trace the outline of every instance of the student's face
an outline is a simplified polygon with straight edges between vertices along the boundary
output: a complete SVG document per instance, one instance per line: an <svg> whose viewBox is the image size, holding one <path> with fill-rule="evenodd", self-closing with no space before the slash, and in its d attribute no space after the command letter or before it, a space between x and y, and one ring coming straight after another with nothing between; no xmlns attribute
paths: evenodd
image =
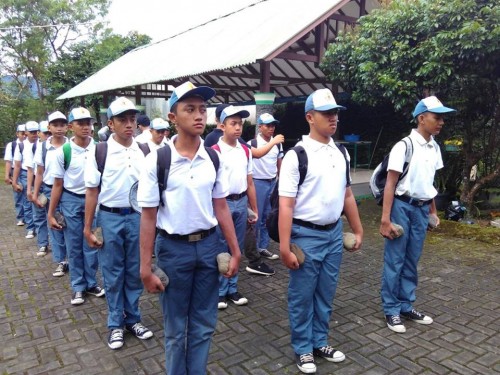
<svg viewBox="0 0 500 375"><path fill-rule="evenodd" d="M229 141L230 140L236 140L241 136L243 128L243 120L238 116L230 116L224 120L223 126L222 128L224 132L224 137L227 137Z"/></svg>
<svg viewBox="0 0 500 375"><path fill-rule="evenodd" d="M156 130L152 129L151 131L152 137L152 142L158 145L164 140L166 130Z"/></svg>
<svg viewBox="0 0 500 375"><path fill-rule="evenodd" d="M183 134L194 136L203 134L206 125L207 117L207 110L205 101L199 97L191 97L193 98L188 98L181 101L177 102L175 112L169 112L169 120L176 125L177 130L179 134Z"/></svg>
<svg viewBox="0 0 500 375"><path fill-rule="evenodd" d="M338 117L338 109L333 109L326 111L314 111L316 110L309 111L306 115L306 119L310 125L311 131L317 133L323 137L330 137L334 135L337 129Z"/></svg>
<svg viewBox="0 0 500 375"><path fill-rule="evenodd" d="M131 140L135 133L137 126L137 116L135 112L131 111L127 111L119 115L113 117L108 121L108 125L115 135L117 137L121 140L126 142Z"/></svg>
<svg viewBox="0 0 500 375"><path fill-rule="evenodd" d="M442 114L438 114L429 112L424 112L418 116L418 127L428 134L434 136L439 134L441 130L444 125L444 118Z"/></svg>
<svg viewBox="0 0 500 375"><path fill-rule="evenodd" d="M39 130L38 135L39 140L44 141L48 139L51 134L49 133L51 132L40 132Z"/></svg>
<svg viewBox="0 0 500 375"><path fill-rule="evenodd" d="M37 140L38 136L38 131L27 131L26 133L28 141L31 143L35 142Z"/></svg>
<svg viewBox="0 0 500 375"><path fill-rule="evenodd" d="M26 137L25 132L19 131L20 132L16 132L16 135L19 141L23 141Z"/></svg>
<svg viewBox="0 0 500 375"><path fill-rule="evenodd" d="M91 120L89 119L83 119L81 120L76 120L72 121L69 125L70 129L72 130L75 137L80 138L86 138L90 136L91 132Z"/></svg>
<svg viewBox="0 0 500 375"><path fill-rule="evenodd" d="M56 120L49 123L49 129L53 136L57 138L65 136L68 126L67 128L67 123L63 120Z"/></svg>
<svg viewBox="0 0 500 375"><path fill-rule="evenodd" d="M271 138L274 134L276 126L276 124L275 123L271 123L269 124L263 124L259 126L259 130L263 138L267 139Z"/></svg>

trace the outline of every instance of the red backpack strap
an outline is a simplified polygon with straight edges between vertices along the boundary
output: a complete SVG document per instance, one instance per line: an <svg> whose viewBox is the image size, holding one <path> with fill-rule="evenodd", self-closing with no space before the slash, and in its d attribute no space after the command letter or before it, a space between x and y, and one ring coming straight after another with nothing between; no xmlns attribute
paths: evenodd
<svg viewBox="0 0 500 375"><path fill-rule="evenodd" d="M211 148L219 152L220 154L221 152L220 148L218 144L215 144L211 146Z"/></svg>
<svg viewBox="0 0 500 375"><path fill-rule="evenodd" d="M245 144L241 143L240 143L245 152L247 158L247 162L249 159L249 155L250 151L248 147Z"/></svg>

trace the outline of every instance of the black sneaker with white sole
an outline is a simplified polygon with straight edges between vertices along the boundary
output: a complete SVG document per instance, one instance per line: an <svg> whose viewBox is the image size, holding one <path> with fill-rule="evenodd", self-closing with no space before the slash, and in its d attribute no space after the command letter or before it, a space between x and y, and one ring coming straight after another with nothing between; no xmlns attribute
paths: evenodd
<svg viewBox="0 0 500 375"><path fill-rule="evenodd" d="M125 326L126 330L132 333L133 335L142 340L148 339L152 337L153 333L146 327L139 322L138 322L134 324L126 324Z"/></svg>
<svg viewBox="0 0 500 375"><path fill-rule="evenodd" d="M315 365L313 353L305 353L305 354L298 355L300 354L295 354L296 362L296 364L299 370L303 373L316 373L316 365Z"/></svg>
<svg viewBox="0 0 500 375"><path fill-rule="evenodd" d="M256 266L252 266L250 265L246 267L246 271L253 274L268 276L271 276L275 274L275 270L266 264L264 263L259 264L261 265Z"/></svg>
<svg viewBox="0 0 500 375"><path fill-rule="evenodd" d="M270 260L274 260L279 259L279 256L266 249L259 249L259 252L261 256Z"/></svg>
<svg viewBox="0 0 500 375"><path fill-rule="evenodd" d="M425 325L432 324L434 320L430 317L414 309L410 310L412 311L406 312L401 312L401 316L409 320L411 320L419 324L423 324Z"/></svg>
<svg viewBox="0 0 500 375"><path fill-rule="evenodd" d="M56 269L53 273L52 275L55 277L61 277L65 275L68 271L68 263L64 262L60 262L62 263L59 263Z"/></svg>
<svg viewBox="0 0 500 375"><path fill-rule="evenodd" d="M345 360L345 356L342 352L335 349L331 346L327 345L322 347L313 349L313 354L314 356L323 358L331 362L341 362Z"/></svg>
<svg viewBox="0 0 500 375"><path fill-rule="evenodd" d="M80 305L84 303L85 301L84 296L85 298L85 292L81 291L77 291L72 294L71 303L73 305Z"/></svg>
<svg viewBox="0 0 500 375"><path fill-rule="evenodd" d="M86 290L86 294L87 293L96 297L101 297L105 295L105 290L97 285L93 287Z"/></svg>
<svg viewBox="0 0 500 375"><path fill-rule="evenodd" d="M406 328L402 322L400 315L386 315L386 322L389 329L397 333L404 333L406 332Z"/></svg>
<svg viewBox="0 0 500 375"><path fill-rule="evenodd" d="M112 349L114 350L123 347L124 343L124 330L120 328L114 328L109 331L108 340L108 346Z"/></svg>

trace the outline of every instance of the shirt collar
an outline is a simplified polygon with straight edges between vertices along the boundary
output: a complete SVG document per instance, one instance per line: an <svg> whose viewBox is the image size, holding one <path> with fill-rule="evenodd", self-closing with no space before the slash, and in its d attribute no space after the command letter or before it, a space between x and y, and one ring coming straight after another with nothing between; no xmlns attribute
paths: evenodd
<svg viewBox="0 0 500 375"><path fill-rule="evenodd" d="M432 135L428 143L423 136L419 133L418 133L417 129L412 129L410 136L413 139L420 145L423 146L431 146L433 147L434 138Z"/></svg>
<svg viewBox="0 0 500 375"><path fill-rule="evenodd" d="M304 135L302 138L303 143L308 146L308 149L312 150L310 151L316 152L322 149L322 148L326 148L326 149L330 148L334 149L337 148L332 138L330 138L329 144L325 144L317 141L313 139L308 135Z"/></svg>
<svg viewBox="0 0 500 375"><path fill-rule="evenodd" d="M140 150L137 143L134 138L133 140L132 138L132 144L128 147L126 147L122 145L115 141L113 136L110 136L108 140L107 140L109 151L110 153L119 152L125 149L131 149L135 151L139 151Z"/></svg>

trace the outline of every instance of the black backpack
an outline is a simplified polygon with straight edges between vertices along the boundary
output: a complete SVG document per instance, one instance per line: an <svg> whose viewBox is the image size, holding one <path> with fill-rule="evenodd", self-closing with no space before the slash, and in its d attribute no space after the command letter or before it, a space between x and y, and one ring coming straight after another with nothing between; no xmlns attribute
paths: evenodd
<svg viewBox="0 0 500 375"><path fill-rule="evenodd" d="M383 205L384 190L386 184L388 171L387 170L389 158L389 153L384 158L382 162L376 167L370 179L370 188L378 205L381 206ZM409 168L409 164L411 160L413 153L413 145L412 141L410 137L405 137L400 141L404 142L406 148L405 155L405 161L403 166L403 170L398 179L397 184L407 175Z"/></svg>
<svg viewBox="0 0 500 375"><path fill-rule="evenodd" d="M266 225L270 238L276 242L280 243L279 236L278 220L279 218L279 195L278 182L272 192L270 198L271 210L266 219ZM308 158L305 149L299 145L292 148L288 151L292 150L297 153L298 161L299 179L298 186L300 187L304 181L307 173L308 165ZM347 152L345 148L342 144L336 144L337 146L344 156L346 163L346 180L349 185L350 173L349 163L347 157Z"/></svg>

